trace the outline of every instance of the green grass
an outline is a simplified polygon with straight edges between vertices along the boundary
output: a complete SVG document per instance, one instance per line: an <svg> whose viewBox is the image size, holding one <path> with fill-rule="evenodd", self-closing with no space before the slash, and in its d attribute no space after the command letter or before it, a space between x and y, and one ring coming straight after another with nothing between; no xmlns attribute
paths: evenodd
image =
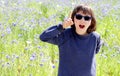
<svg viewBox="0 0 120 76"><path fill-rule="evenodd" d="M68 5L58 5L56 1L52 2L48 1L47 3L45 2L34 2L36 1L28 2L24 2L18 5L17 3L12 3L15 1L9 3L7 6L4 5L0 7L0 58L0 76L57 76L58 64L59 62L58 57L59 55L57 46L52 45L47 43L45 43L39 40L39 34L44 31L44 30L50 26L55 25L62 21L63 21L64 18L68 16L69 11L71 11L73 7L74 6ZM91 3L91 6L94 8L97 20L97 32L99 32L104 43L100 51L96 56L97 62L97 76L120 76L119 67L120 69L120 31L119 33L120 25L119 27L120 22L119 13L120 15L120 10L112 7L117 6L119 9L119 3L120 1L116 0L117 1L107 1L109 2L104 1L100 1L100 3ZM101 12L103 8L108 8L107 9L107 14L104 15L105 12ZM101 4L105 5L110 4L109 8L104 6L104 7ZM56 2L56 7L55 5Z"/></svg>

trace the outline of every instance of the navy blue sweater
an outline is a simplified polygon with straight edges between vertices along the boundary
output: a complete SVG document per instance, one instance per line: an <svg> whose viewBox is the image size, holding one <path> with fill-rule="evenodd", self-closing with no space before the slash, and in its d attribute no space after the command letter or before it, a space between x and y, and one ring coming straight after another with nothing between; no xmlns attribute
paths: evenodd
<svg viewBox="0 0 120 76"><path fill-rule="evenodd" d="M44 31L40 36L40 39L45 42L51 43L57 45L58 45L59 49L59 65L58 76L96 76L96 67L95 54L98 53L98 52L100 48L100 38L99 34L98 34L95 32L93 32L85 36L79 35L77 34L73 28L65 29L64 30L61 24L58 25L54 26L53 26Z"/></svg>

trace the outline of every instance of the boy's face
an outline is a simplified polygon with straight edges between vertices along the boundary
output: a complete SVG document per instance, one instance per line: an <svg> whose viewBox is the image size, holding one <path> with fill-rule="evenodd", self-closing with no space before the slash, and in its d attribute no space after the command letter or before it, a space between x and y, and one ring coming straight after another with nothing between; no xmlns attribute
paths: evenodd
<svg viewBox="0 0 120 76"><path fill-rule="evenodd" d="M91 15L87 14L84 14L83 11L79 11L79 13L78 11L74 17L74 22L76 30L77 33L81 35L83 35L87 34L87 30L88 28L91 24Z"/></svg>

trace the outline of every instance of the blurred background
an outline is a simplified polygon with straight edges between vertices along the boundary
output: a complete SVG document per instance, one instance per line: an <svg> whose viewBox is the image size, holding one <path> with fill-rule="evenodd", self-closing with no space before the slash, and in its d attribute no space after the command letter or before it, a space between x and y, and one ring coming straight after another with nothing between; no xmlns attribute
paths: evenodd
<svg viewBox="0 0 120 76"><path fill-rule="evenodd" d="M84 4L88 5L93 8L97 21L97 31L101 36L103 43L103 45L100 51L96 56L97 62L97 76L120 76L120 31L119 33L120 25L120 0L69 0L0 0L0 76L57 76L58 65L59 61L59 54L57 46L46 43L43 42L39 40L39 35L46 29L51 26L56 25L60 23L66 18L67 18L70 11L72 11L75 6L80 4Z"/></svg>

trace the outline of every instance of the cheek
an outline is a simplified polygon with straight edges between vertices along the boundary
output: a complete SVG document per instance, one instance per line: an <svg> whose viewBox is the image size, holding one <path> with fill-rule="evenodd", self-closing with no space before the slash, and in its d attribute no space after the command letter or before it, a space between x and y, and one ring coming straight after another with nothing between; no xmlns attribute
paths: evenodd
<svg viewBox="0 0 120 76"><path fill-rule="evenodd" d="M76 23L76 19L74 17L74 23Z"/></svg>
<svg viewBox="0 0 120 76"><path fill-rule="evenodd" d="M74 18L74 24L76 25L80 23L79 21Z"/></svg>
<svg viewBox="0 0 120 76"><path fill-rule="evenodd" d="M87 24L85 25L90 26L91 25L91 21L85 23Z"/></svg>

